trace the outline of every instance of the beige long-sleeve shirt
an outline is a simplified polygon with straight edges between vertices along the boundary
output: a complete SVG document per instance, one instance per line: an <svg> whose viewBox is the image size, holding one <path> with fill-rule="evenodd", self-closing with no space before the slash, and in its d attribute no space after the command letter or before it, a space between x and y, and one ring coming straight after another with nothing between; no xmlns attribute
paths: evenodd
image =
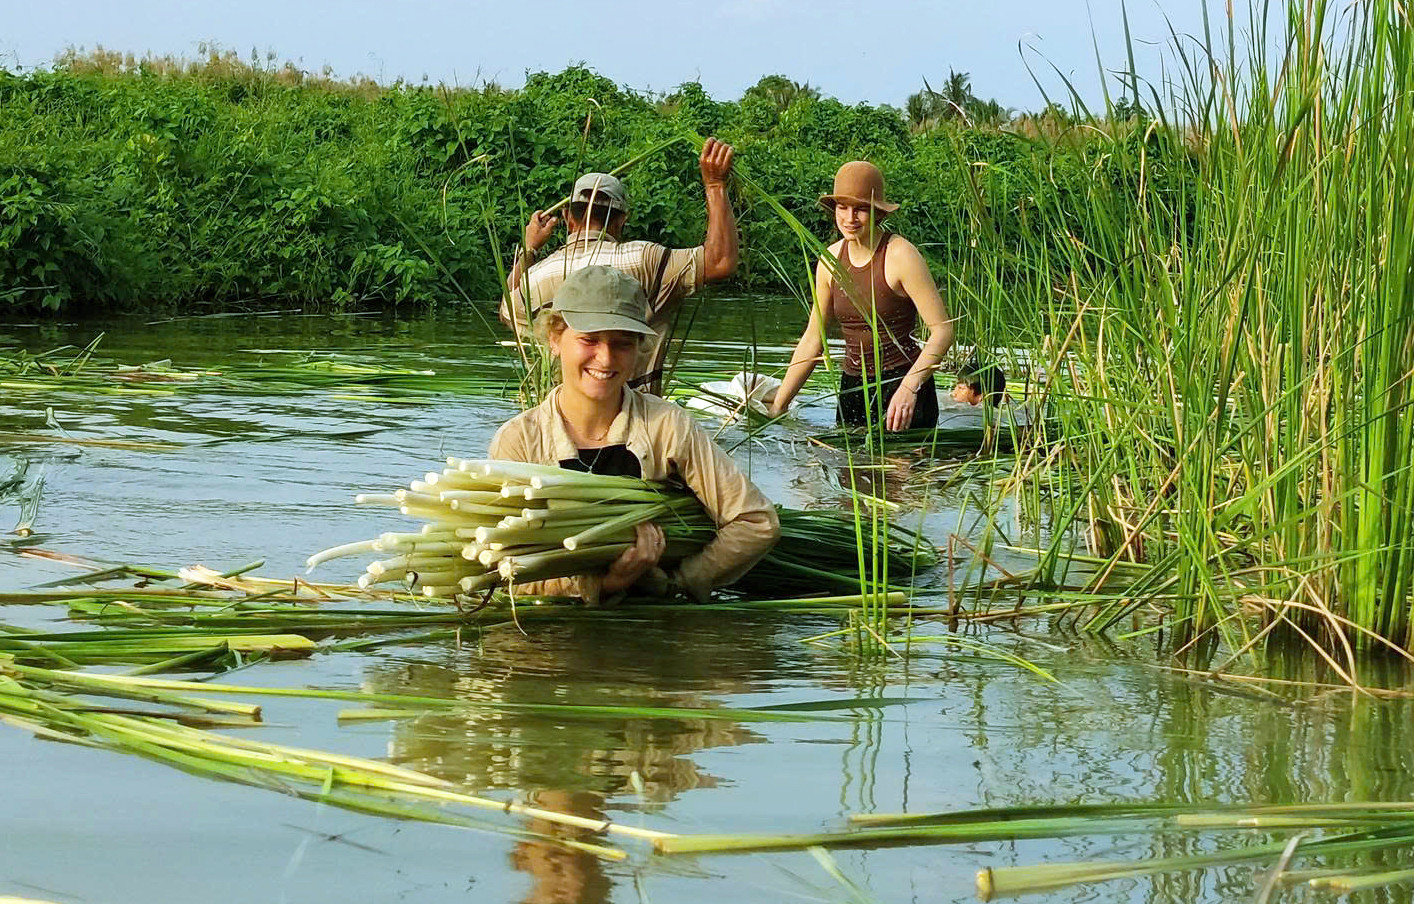
<svg viewBox="0 0 1414 904"><path fill-rule="evenodd" d="M779 519L772 504L685 410L657 397L625 388L623 406L605 438L605 445L623 444L640 461L642 478L661 481L675 475L684 481L719 528L716 537L698 553L680 562L676 579L694 599L706 600L711 590L737 580L768 552L780 536ZM579 451L569 436L556 402L560 391L557 386L541 404L507 422L496 432L488 451L490 458L555 465L579 457ZM602 574L588 574L536 583L523 588L529 593L580 597L590 603L598 603Z"/></svg>

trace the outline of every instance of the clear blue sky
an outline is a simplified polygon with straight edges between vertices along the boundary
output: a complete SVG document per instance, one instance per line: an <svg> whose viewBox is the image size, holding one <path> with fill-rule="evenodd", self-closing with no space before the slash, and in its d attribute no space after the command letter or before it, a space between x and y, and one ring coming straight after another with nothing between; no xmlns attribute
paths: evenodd
<svg viewBox="0 0 1414 904"><path fill-rule="evenodd" d="M714 2L607 0L599 4L561 0L382 0L243 0L237 3L212 0L0 0L0 66L39 68L68 46L194 56L199 43L214 41L247 57L253 47L314 71L330 65L339 77L362 73L387 83L397 78L476 84L489 79L516 88L527 70L556 71L580 61L618 82L641 90L664 91L686 81L699 81L716 99L734 99L764 74L780 73L845 101L901 105L926 77L936 89L951 68L970 73L974 92L1020 110L1039 109L1043 101L1023 62L1024 56L1049 90L1063 90L1054 68L1072 78L1088 102L1100 97L1094 42L1107 68L1121 69L1126 59L1121 0L947 0L879 0L869 3L828 0L718 0ZM1218 0L1132 0L1127 11L1143 74L1162 78L1160 47L1168 43L1169 21L1179 33L1200 34L1205 3L1216 29L1223 29L1225 3Z"/></svg>

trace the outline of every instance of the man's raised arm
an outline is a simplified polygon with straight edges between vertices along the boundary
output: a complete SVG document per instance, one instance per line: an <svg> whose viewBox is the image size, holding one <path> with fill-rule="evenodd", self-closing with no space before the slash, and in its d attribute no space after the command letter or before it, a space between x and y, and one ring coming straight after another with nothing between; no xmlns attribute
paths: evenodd
<svg viewBox="0 0 1414 904"><path fill-rule="evenodd" d="M736 271L739 254L739 240L737 226L727 189L727 181L731 173L734 150L730 145L709 137L705 142L699 161L706 196L707 218L707 230L704 242L704 277L707 282L728 278Z"/></svg>
<svg viewBox="0 0 1414 904"><path fill-rule="evenodd" d="M549 240L559 222L559 217L537 210L532 215L525 228L523 243L518 249L507 277L507 293L499 312L500 319L519 336L529 316L526 297L520 290L525 274L533 264L539 251Z"/></svg>

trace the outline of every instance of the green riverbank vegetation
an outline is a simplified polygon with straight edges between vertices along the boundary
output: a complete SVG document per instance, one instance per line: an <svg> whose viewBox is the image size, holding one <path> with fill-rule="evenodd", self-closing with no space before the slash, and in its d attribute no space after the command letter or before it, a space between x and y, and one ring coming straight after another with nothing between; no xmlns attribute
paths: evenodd
<svg viewBox="0 0 1414 904"><path fill-rule="evenodd" d="M975 98L965 73L955 73L909 100L909 110L845 104L779 76L767 76L736 101L715 101L693 82L665 95L642 95L583 68L530 75L522 89L341 81L211 48L199 60L142 59L106 51L67 54L49 70L0 74L0 312L81 309L100 311L225 309L271 304L425 306L499 297L497 253L508 258L530 211L564 196L580 170L611 168L676 136L716 134L738 147L738 168L822 238L832 234L828 216L816 203L842 160L864 156L879 162L906 206L892 222L932 251L941 273L975 233L977 213L966 198L985 197L992 225L1020 239L1036 189L1027 174L1041 168L1051 173L1052 206L1069 207L1095 178L1110 178L1108 143L1092 138L1097 123L1054 110L1012 118L994 102ZM680 144L644 161L626 176L635 200L633 234L684 247L702 240L705 215L694 154ZM737 278L742 285L780 287L784 269L793 281L799 247L774 210L736 194L744 254ZM1143 132L1128 121L1111 131L1136 144Z"/></svg>

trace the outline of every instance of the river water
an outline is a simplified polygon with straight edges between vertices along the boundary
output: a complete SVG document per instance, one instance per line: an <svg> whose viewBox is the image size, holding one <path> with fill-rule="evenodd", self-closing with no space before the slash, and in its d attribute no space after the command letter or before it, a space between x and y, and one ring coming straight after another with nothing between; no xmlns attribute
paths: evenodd
<svg viewBox="0 0 1414 904"><path fill-rule="evenodd" d="M369 690L483 700L703 707L839 701L843 720L772 723L660 718L577 720L518 712L339 725L336 704L271 699L259 739L388 759L489 794L678 833L804 833L839 828L849 814L1112 801L1265 802L1411 799L1411 705L1338 691L1273 693L1212 686L1168 670L1144 638L1110 645L1041 621L960 631L1049 669L1056 683L992 658L921 647L909 658L859 658L835 644L804 642L839 625L820 616L629 613L430 643L261 664L239 672L239 683ZM96 354L130 366L165 358L181 369L257 373L315 359L434 370L450 384L427 395L347 386L113 384L104 392L7 387L0 396L0 433L54 432L50 418L73 437L164 444L163 449L0 443L0 452L45 477L33 539L0 543L0 589L14 590L73 574L71 567L15 553L34 545L102 562L234 567L263 558L262 575L297 575L311 551L391 529L388 513L353 506L355 492L392 490L451 455L481 456L494 429L517 409L510 396L459 391L454 381L516 380L499 333L477 315L451 316L278 315L4 325L5 346L38 351L104 336ZM663 859L639 850L623 865L505 836L365 816L257 789L200 779L139 758L45 742L0 724L0 894L62 902L597 902L968 901L977 869L1010 864L1167 856L1236 844L1234 837L1123 836L834 852L829 871L810 853ZM842 499L843 460L808 440L832 426L832 407L820 399L794 423L749 441L731 427L720 436L771 498L792 507L831 507ZM685 365L729 372L752 360L768 369L785 361L803 319L794 300L716 296L697 318ZM980 541L975 502L986 476L958 480L958 462L916 461L894 466L881 485L939 545L952 532ZM1033 896L1038 901L1252 901L1256 869L1243 867L1112 883ZM63 627L62 607L10 607L0 622ZM1308 654L1271 665L1288 678L1318 677ZM1002 530L1022 542L1036 526L1020 506ZM352 579L359 565L347 559L322 569L324 579ZM1355 896L1362 901L1409 901L1398 889ZM1407 687L1408 675L1393 669L1367 679ZM1272 900L1335 900L1291 888ZM13 505L0 507L0 527L15 523ZM942 634L948 626L915 625L915 633ZM943 575L928 592L944 598Z"/></svg>

